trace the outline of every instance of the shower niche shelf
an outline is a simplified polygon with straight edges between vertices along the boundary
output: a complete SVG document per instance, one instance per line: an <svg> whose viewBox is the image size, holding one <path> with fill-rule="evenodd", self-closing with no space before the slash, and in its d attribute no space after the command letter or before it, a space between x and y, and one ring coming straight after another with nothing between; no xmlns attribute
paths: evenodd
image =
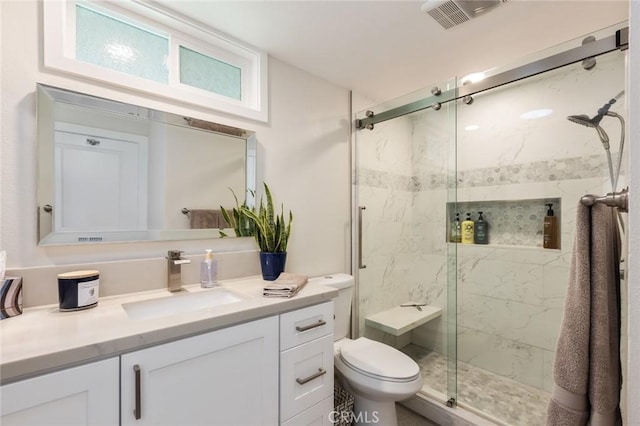
<svg viewBox="0 0 640 426"><path fill-rule="evenodd" d="M558 227L557 231L560 236L561 211L561 198L540 198L536 199L498 200L464 201L446 203L447 218L446 241L451 243L450 236L451 227L455 220L455 214L460 212L460 222L465 221L467 213L471 213L471 219L476 221L479 216L478 212L483 212L483 217L488 223L488 246L536 248L543 248L543 239L544 219L547 209L546 204L553 204L554 214L557 218Z"/></svg>

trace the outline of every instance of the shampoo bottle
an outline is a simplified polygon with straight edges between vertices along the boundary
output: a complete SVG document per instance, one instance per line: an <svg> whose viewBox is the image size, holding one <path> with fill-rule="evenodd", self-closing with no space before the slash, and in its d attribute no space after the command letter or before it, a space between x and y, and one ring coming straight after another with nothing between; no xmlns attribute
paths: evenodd
<svg viewBox="0 0 640 426"><path fill-rule="evenodd" d="M547 212L544 218L543 241L543 247L547 249L558 249L559 247L558 228L557 219L552 208L554 204L545 204L547 207Z"/></svg>
<svg viewBox="0 0 640 426"><path fill-rule="evenodd" d="M455 221L452 222L450 228L450 242L459 243L461 242L461 230L460 213L456 213L456 216Z"/></svg>
<svg viewBox="0 0 640 426"><path fill-rule="evenodd" d="M201 264L201 287L205 288L209 288L214 287L217 283L217 260L213 256L212 249L206 249L205 257Z"/></svg>
<svg viewBox="0 0 640 426"><path fill-rule="evenodd" d="M488 244L488 225L487 221L483 217L483 212L479 210L479 217L474 226L474 238L475 244Z"/></svg>
<svg viewBox="0 0 640 426"><path fill-rule="evenodd" d="M467 217L465 221L462 222L462 235L461 240L462 244L474 244L474 223L471 217L471 213L467 213Z"/></svg>

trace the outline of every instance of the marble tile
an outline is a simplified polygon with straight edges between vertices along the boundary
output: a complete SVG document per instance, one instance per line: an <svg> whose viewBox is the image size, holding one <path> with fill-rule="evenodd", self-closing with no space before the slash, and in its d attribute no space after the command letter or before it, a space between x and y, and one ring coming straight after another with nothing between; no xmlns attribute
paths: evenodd
<svg viewBox="0 0 640 426"><path fill-rule="evenodd" d="M563 264L570 260L570 256L566 256L563 252L556 250L549 250L532 247L519 247L515 249L512 247L469 245L458 244L457 249L457 253L459 262L466 262L470 261L475 262L477 258L489 261L499 261L519 263L544 266L557 262Z"/></svg>
<svg viewBox="0 0 640 426"><path fill-rule="evenodd" d="M358 175L358 181L359 185L375 188L379 188L392 189L402 191L410 191L413 189L414 185L412 177L400 175L388 172L368 169L360 169Z"/></svg>
<svg viewBox="0 0 640 426"><path fill-rule="evenodd" d="M411 343L419 346L446 355L448 346L448 336L447 329L448 319L442 316L414 329L411 333Z"/></svg>
<svg viewBox="0 0 640 426"><path fill-rule="evenodd" d="M543 350L520 342L504 338L494 334L486 333L461 326L458 330L458 360L462 361L507 378L541 389L543 381Z"/></svg>
<svg viewBox="0 0 640 426"><path fill-rule="evenodd" d="M419 113L380 125L380 135L366 135L368 147L361 165L360 200L366 200L370 224L365 233L369 260L361 290L362 309L371 312L402 300L425 300L444 309L442 318L412 330L412 342L443 352L447 350L448 300L457 298L458 352L460 363L460 398L510 424L542 424L546 402L537 389L551 389L553 356L562 316L575 230L575 216L580 197L586 193L605 194L610 190L606 158L595 131L567 122L566 115L590 114L624 87L624 57L606 54L593 72L586 73L578 64L478 95L477 103L457 107L457 122L450 121L444 109L436 113ZM462 202L484 202L482 210L491 226L504 230L488 247L447 243L446 205L452 193ZM545 211L543 199L559 199L554 208L560 220L560 250L543 250L541 234ZM445 374L431 379L435 388L446 383L446 363L436 364L437 356L422 354L433 363L422 372ZM498 373L498 377L482 376L477 385L464 384L466 369L481 368L482 374ZM553 112L540 120L522 120L520 114L543 106ZM516 380L533 392L511 400L510 394L519 392L501 380ZM617 121L606 119L602 123L609 135L618 135ZM624 101L614 104L614 110L626 116ZM490 382L504 387L488 397ZM481 127L470 133L463 129L471 123Z"/></svg>
<svg viewBox="0 0 640 426"><path fill-rule="evenodd" d="M582 157L562 158L516 164L507 164L500 166L459 171L457 179L458 187L477 186L507 185L530 182L552 181L558 181L606 176L607 170L606 159L600 154L595 154Z"/></svg>
<svg viewBox="0 0 640 426"><path fill-rule="evenodd" d="M411 170L407 167L411 160L411 140L412 126L410 120L403 118L394 120L390 120L376 125L375 131L361 131L356 133L357 142L359 150L358 155L358 166L362 169L369 169L401 175Z"/></svg>
<svg viewBox="0 0 640 426"><path fill-rule="evenodd" d="M553 373L553 366L555 355L555 351L543 350L543 390L548 392L552 392L554 382Z"/></svg>
<svg viewBox="0 0 640 426"><path fill-rule="evenodd" d="M457 399L459 403L463 403L500 420L508 424L517 425L544 425L545 421L546 408L550 397L549 393L508 378L493 373L462 361L457 361ZM428 350L417 345L410 345L401 349L418 363L426 386L440 393L447 394L447 359L437 352Z"/></svg>
<svg viewBox="0 0 640 426"><path fill-rule="evenodd" d="M569 264L565 264L561 265L547 265L543 266L543 289L544 305L550 307L564 307L569 276L570 266Z"/></svg>
<svg viewBox="0 0 640 426"><path fill-rule="evenodd" d="M477 259L472 262L461 262L458 271L459 282L464 293L484 296L507 301L512 301L541 306L544 300L542 283L543 271L543 266L533 264L492 260Z"/></svg>
<svg viewBox="0 0 640 426"><path fill-rule="evenodd" d="M539 305L533 305L479 295L470 294L463 291L462 295L458 301L458 322L460 326L541 349L555 350L556 343L563 312L563 308L549 308Z"/></svg>

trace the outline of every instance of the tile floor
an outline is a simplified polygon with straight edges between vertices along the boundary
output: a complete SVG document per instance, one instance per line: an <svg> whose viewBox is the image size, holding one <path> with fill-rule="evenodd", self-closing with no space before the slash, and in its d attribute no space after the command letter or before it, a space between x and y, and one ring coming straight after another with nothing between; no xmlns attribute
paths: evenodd
<svg viewBox="0 0 640 426"><path fill-rule="evenodd" d="M514 426L533 426L545 424L546 409L550 394L544 391L489 372L469 364L458 361L458 400L500 420ZM444 356L416 345L411 344L401 350L407 354L415 360L420 366L426 385L439 392L446 393L447 375L447 361Z"/></svg>

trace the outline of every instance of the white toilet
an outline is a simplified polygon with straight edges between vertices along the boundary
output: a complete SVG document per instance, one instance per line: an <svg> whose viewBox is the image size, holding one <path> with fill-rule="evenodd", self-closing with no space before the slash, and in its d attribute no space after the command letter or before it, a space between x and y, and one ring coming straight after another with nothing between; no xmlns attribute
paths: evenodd
<svg viewBox="0 0 640 426"><path fill-rule="evenodd" d="M347 337L349 330L354 278L347 274L334 274L329 276L311 279L309 283L315 283L333 287L339 289L339 295L334 301L335 328L334 333L334 362L336 375L346 389L355 396L354 425L373 423L388 426L397 426L395 402L408 398L417 393L422 388L422 380L418 364L407 355L388 345L362 337L352 340Z"/></svg>

